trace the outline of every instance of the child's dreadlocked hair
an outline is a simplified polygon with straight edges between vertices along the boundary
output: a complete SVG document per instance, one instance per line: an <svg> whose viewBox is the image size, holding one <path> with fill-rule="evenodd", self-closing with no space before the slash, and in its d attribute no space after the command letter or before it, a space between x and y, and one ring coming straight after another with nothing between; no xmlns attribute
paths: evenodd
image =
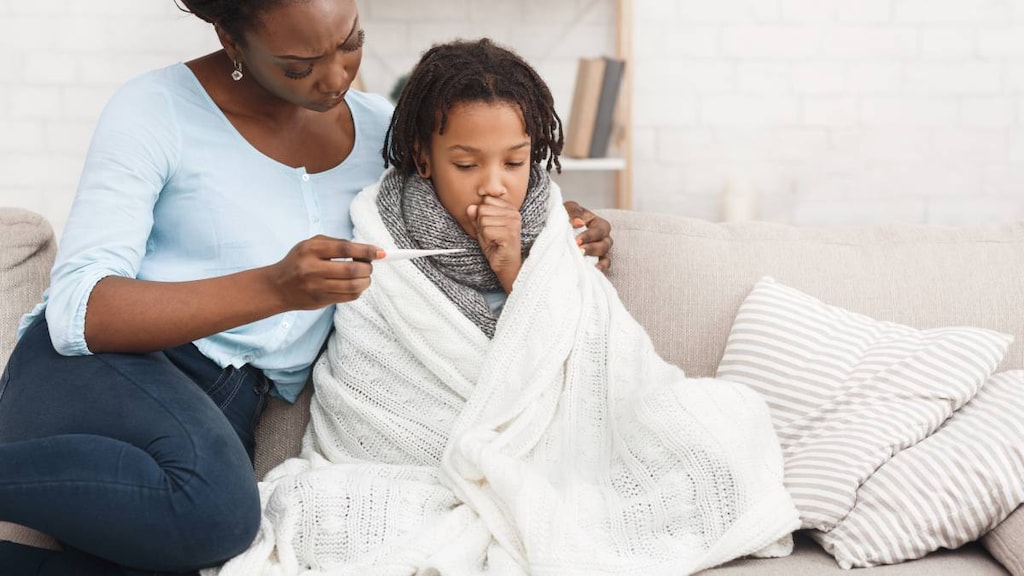
<svg viewBox="0 0 1024 576"><path fill-rule="evenodd" d="M444 132L450 109L457 104L469 102L508 102L519 107L525 123L525 132L532 140L531 159L533 163L545 163L549 172L553 166L560 172L561 166L558 158L563 148L564 140L561 121L555 110L550 90L534 69L515 53L485 38L475 41L457 41L433 46L422 57L411 73L401 93L385 138L383 153L385 164L394 166L405 175L416 172L417 150L428 150L434 131Z"/></svg>

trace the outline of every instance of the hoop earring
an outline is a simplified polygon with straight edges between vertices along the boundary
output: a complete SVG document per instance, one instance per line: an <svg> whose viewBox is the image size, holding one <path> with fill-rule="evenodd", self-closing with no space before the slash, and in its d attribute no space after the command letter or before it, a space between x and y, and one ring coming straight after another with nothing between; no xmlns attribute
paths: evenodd
<svg viewBox="0 0 1024 576"><path fill-rule="evenodd" d="M241 69L242 67L241 62L236 60L234 63L234 69L231 73L231 77L235 82L239 81L243 78L243 74Z"/></svg>

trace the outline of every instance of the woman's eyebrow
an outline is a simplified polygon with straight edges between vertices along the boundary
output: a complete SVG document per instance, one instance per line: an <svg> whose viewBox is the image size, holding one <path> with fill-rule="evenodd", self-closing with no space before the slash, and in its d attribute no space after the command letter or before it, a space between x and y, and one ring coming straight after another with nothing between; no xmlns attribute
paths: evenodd
<svg viewBox="0 0 1024 576"><path fill-rule="evenodd" d="M275 58L287 60L302 61L313 61L321 58L327 53L314 56L301 56L288 54L282 55L274 55ZM349 41L359 28L359 19L357 15L352 28L346 37L342 42L341 45L345 45Z"/></svg>

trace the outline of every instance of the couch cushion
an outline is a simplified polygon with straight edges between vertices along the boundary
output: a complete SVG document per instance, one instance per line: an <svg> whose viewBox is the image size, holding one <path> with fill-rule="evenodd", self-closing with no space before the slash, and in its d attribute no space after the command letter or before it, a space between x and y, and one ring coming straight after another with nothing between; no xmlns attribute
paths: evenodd
<svg viewBox="0 0 1024 576"><path fill-rule="evenodd" d="M987 550L1014 576L1024 576L1024 506L1022 506L984 538L982 542Z"/></svg>
<svg viewBox="0 0 1024 576"><path fill-rule="evenodd" d="M943 550L931 554L921 559L900 564L851 571L839 568L834 559L804 534L798 534L795 539L796 544L794 553L787 557L772 559L742 559L699 573L702 576L908 576L1006 576L1006 571L977 544L970 544L956 551Z"/></svg>
<svg viewBox="0 0 1024 576"><path fill-rule="evenodd" d="M301 440L310 416L309 409L313 386L308 382L294 404L290 404L278 398L271 398L261 418L256 431L256 443L255 466L257 478L262 478L273 468L288 458L297 456L301 449Z"/></svg>

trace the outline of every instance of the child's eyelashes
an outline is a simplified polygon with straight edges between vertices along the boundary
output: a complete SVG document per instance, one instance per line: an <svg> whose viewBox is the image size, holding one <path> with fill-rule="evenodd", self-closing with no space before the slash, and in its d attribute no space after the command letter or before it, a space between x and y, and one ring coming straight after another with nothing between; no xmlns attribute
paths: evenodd
<svg viewBox="0 0 1024 576"><path fill-rule="evenodd" d="M461 171L468 171L473 169L477 167L477 164L469 163L463 163L453 162L452 165L457 169ZM517 161L513 162L507 162L504 164L506 168L513 169L522 167L526 165L526 161Z"/></svg>

